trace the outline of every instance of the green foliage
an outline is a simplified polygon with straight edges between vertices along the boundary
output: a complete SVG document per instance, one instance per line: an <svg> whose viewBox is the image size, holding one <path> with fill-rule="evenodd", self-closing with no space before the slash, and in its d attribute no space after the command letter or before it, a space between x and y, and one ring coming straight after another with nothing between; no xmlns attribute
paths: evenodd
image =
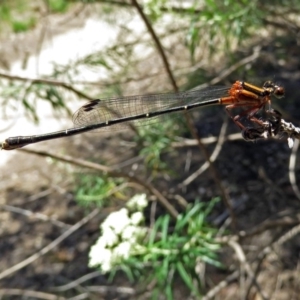
<svg viewBox="0 0 300 300"><path fill-rule="evenodd" d="M48 4L50 11L57 13L62 13L67 11L69 5L67 1L65 0L48 0Z"/></svg>
<svg viewBox="0 0 300 300"><path fill-rule="evenodd" d="M10 27L13 32L16 33L25 32L35 27L38 19L40 18L40 11L37 4L33 1L17 0L12 0L8 1L1 1L0 8L0 31L5 27ZM47 0L46 2L48 6L50 12L59 13L66 12L69 7L68 1L64 0Z"/></svg>
<svg viewBox="0 0 300 300"><path fill-rule="evenodd" d="M10 9L7 3L3 3L3 5L1 2L0 9L0 20L5 21L6 21L6 22L10 20L11 15L10 13Z"/></svg>
<svg viewBox="0 0 300 300"><path fill-rule="evenodd" d="M146 1L143 8L144 10L144 11L151 20L153 22L154 22L164 15L164 11L163 13L162 8L169 2L166 0L149 0L151 1Z"/></svg>
<svg viewBox="0 0 300 300"><path fill-rule="evenodd" d="M229 52L237 45L256 34L258 29L261 28L267 19L278 14L282 15L286 11L290 11L291 7L298 10L300 7L300 2L292 0L286 1L281 0L275 1L261 1L255 0L251 1L245 0L238 1L232 0L216 0L193 1L193 3L188 9L175 2L171 4L167 1L163 0L149 0L144 6L144 10L153 22L165 16L166 12L171 12L175 14L177 18L186 19L190 24L189 29L186 35L186 44L190 51L191 56L193 59L197 49L203 51L202 47L204 46L203 42L206 41L205 49L209 49L211 54L221 50Z"/></svg>
<svg viewBox="0 0 300 300"><path fill-rule="evenodd" d="M187 37L187 44L190 50L191 56L193 57L197 48L198 48L204 36L211 53L220 50L221 46L225 51L230 51L232 47L249 37L251 33L261 25L266 14L264 10L257 9L257 1L234 1L230 0L224 1L216 1L206 0L204 5L200 12L193 12L193 17L191 18L190 27Z"/></svg>
<svg viewBox="0 0 300 300"><path fill-rule="evenodd" d="M118 179L104 176L100 176L85 174L80 174L77 178L76 183L77 181L77 188L75 192L76 196L76 200L82 205L87 206L93 204L100 206L104 205L106 200L112 197L124 199L124 196L118 188L118 185L122 184L122 179Z"/></svg>
<svg viewBox="0 0 300 300"><path fill-rule="evenodd" d="M16 33L27 31L35 27L36 23L36 17L34 11L30 10L30 4L28 1L20 0L13 0L11 1L4 1L4 3L0 5L0 31L2 26L6 24Z"/></svg>
<svg viewBox="0 0 300 300"><path fill-rule="evenodd" d="M106 69L108 70L112 70L113 68L110 64L107 58L104 53L101 53L98 52L88 55L78 62L79 66L81 64L87 65L85 66L93 67L98 66L96 67L102 66Z"/></svg>
<svg viewBox="0 0 300 300"><path fill-rule="evenodd" d="M36 19L34 17L30 17L30 18L23 21L18 21L16 20L12 21L12 27L14 32L16 33L28 31L30 29L34 28L36 24Z"/></svg>
<svg viewBox="0 0 300 300"><path fill-rule="evenodd" d="M49 85L50 86L44 85L38 85L34 87L36 87L39 89L36 91L38 95L41 99L44 99L51 103L52 108L55 110L61 109L66 110L71 116L71 113L66 106L66 104L60 90L57 87Z"/></svg>
<svg viewBox="0 0 300 300"><path fill-rule="evenodd" d="M137 279L141 285L145 285L150 282L156 282L156 286L154 287L153 294L163 293L167 299L173 299L173 294L175 279L180 279L190 291L194 295L199 297L201 293L201 284L199 276L196 271L196 266L200 263L207 263L221 268L222 266L218 259L217 252L221 246L215 239L217 229L208 224L206 219L218 199L211 201L208 205L203 203L196 203L177 219L175 225L172 223L169 215L162 216L157 219L147 239L141 244L136 245L135 252L119 266L131 280ZM116 273L112 272L112 277Z"/></svg>
<svg viewBox="0 0 300 300"><path fill-rule="evenodd" d="M162 160L161 154L171 149L171 143L175 140L176 136L180 135L185 127L184 118L180 118L181 114L176 114L176 117L159 117L156 123L156 119L147 126L142 126L138 128L139 134L136 138L136 141L143 144L143 147L139 155L143 156L146 164L151 170L160 171L166 170L168 164Z"/></svg>
<svg viewBox="0 0 300 300"><path fill-rule="evenodd" d="M49 85L41 84L29 84L22 82L12 81L7 84L0 81L3 110L13 107L14 104L16 106L20 103L22 103L26 113L35 123L39 123L39 117L36 113L37 98L39 99L43 99L51 104L52 108L56 111L64 112L71 116L72 114L69 110L66 104L62 95L62 91L57 87ZM13 99L15 101L10 101Z"/></svg>

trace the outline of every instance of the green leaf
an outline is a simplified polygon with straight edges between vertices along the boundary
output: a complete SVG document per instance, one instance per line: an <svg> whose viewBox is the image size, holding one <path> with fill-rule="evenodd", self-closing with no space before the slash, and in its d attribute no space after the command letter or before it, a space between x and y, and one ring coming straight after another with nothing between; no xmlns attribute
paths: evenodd
<svg viewBox="0 0 300 300"><path fill-rule="evenodd" d="M160 226L161 226L162 222L163 222L163 218L158 218L155 223L152 229L151 230L148 241L147 245L150 246L154 245L155 243L156 236Z"/></svg>
<svg viewBox="0 0 300 300"><path fill-rule="evenodd" d="M162 226L161 241L166 242L168 239L168 233L169 227L170 215L167 215L163 217Z"/></svg>
<svg viewBox="0 0 300 300"><path fill-rule="evenodd" d="M172 300L174 299L173 294L173 288L170 284L166 284L165 289L165 293L166 297L168 300Z"/></svg>
<svg viewBox="0 0 300 300"><path fill-rule="evenodd" d="M48 1L49 9L53 12L61 13L66 12L67 9L69 4L68 5L68 1L64 0L46 0Z"/></svg>
<svg viewBox="0 0 300 300"><path fill-rule="evenodd" d="M193 283L193 281L189 274L181 262L179 262L176 264L176 268L180 276L185 283L188 287L195 295L200 296L199 292L198 291L195 287Z"/></svg>
<svg viewBox="0 0 300 300"><path fill-rule="evenodd" d="M125 273L127 277L130 281L131 282L133 283L135 280L132 270L130 266L128 266L124 263L125 264L120 265L121 270Z"/></svg>

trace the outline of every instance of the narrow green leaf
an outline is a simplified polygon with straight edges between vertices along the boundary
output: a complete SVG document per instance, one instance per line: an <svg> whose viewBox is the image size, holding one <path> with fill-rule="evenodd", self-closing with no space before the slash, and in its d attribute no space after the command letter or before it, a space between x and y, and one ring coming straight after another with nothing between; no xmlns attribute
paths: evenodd
<svg viewBox="0 0 300 300"><path fill-rule="evenodd" d="M163 218L162 226L161 241L166 242L168 238L169 224L170 219L170 215L165 215Z"/></svg>
<svg viewBox="0 0 300 300"><path fill-rule="evenodd" d="M196 295L200 296L199 292L195 287L192 279L181 262L177 262L176 267L177 270L180 276L189 289Z"/></svg>
<svg viewBox="0 0 300 300"><path fill-rule="evenodd" d="M126 263L123 264L118 267L126 274L126 275L129 280L129 281L133 283L135 280L133 273L130 267L131 266L126 265Z"/></svg>
<svg viewBox="0 0 300 300"><path fill-rule="evenodd" d="M158 218L155 223L150 233L147 245L150 246L152 246L155 242L156 236L160 226L161 226L162 220L163 222L162 218Z"/></svg>
<svg viewBox="0 0 300 300"><path fill-rule="evenodd" d="M166 284L165 289L166 298L169 300L173 300L174 299L173 294L173 288L171 284Z"/></svg>

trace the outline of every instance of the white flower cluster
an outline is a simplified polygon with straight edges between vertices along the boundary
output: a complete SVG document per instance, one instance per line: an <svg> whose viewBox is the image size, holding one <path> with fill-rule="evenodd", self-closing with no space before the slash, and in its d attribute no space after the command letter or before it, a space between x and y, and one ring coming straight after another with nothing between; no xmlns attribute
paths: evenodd
<svg viewBox="0 0 300 300"><path fill-rule="evenodd" d="M93 247L92 245L89 255L90 258L89 262L89 266L92 267L100 266L103 272L108 272L121 261L128 258L141 239L146 235L146 228L141 226L144 219L144 217L141 211L147 206L147 201L145 193L140 195L136 195L128 201L126 208L122 208L121 210L111 213L100 226L102 234ZM132 214L131 212L135 210L139 210Z"/></svg>

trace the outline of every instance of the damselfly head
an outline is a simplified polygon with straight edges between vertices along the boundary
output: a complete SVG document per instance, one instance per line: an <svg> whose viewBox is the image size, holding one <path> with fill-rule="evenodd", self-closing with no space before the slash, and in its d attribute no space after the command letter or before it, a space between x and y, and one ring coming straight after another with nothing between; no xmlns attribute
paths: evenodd
<svg viewBox="0 0 300 300"><path fill-rule="evenodd" d="M284 87L276 85L275 84L274 96L278 98L281 98L285 96L285 91Z"/></svg>
<svg viewBox="0 0 300 300"><path fill-rule="evenodd" d="M281 98L285 96L285 90L283 86L278 85L271 81L266 81L263 86L263 89L267 91L270 95L272 94L277 98Z"/></svg>

